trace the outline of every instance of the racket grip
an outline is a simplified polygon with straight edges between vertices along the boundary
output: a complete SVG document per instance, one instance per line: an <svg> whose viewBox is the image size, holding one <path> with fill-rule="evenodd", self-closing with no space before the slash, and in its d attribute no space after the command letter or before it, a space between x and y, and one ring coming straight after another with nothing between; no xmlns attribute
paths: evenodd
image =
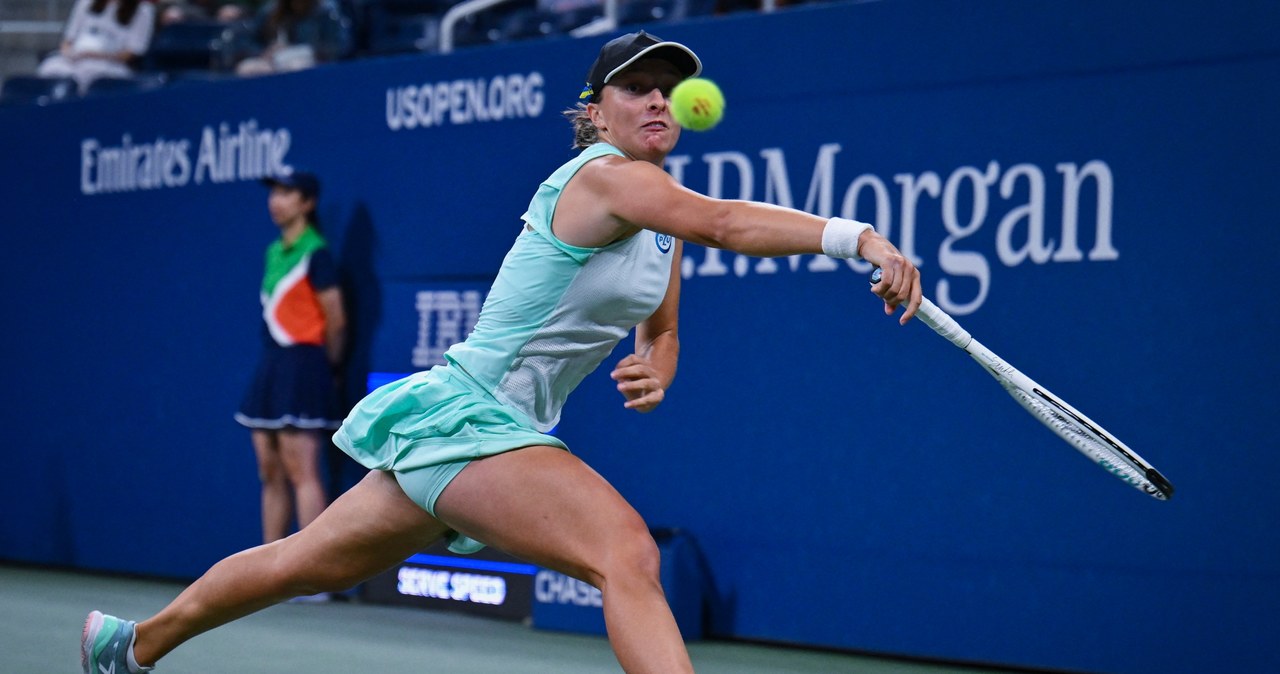
<svg viewBox="0 0 1280 674"><path fill-rule="evenodd" d="M971 335L966 331L951 317L927 298L923 298L916 315L919 319L940 335L948 340L961 349L966 349L972 341ZM877 267L873 271L870 277L870 283L873 285L880 282L882 273L881 269Z"/></svg>
<svg viewBox="0 0 1280 674"><path fill-rule="evenodd" d="M927 298L923 298L917 313L917 317L941 336L947 339L961 349L966 349L972 341L971 335L965 330L950 316Z"/></svg>

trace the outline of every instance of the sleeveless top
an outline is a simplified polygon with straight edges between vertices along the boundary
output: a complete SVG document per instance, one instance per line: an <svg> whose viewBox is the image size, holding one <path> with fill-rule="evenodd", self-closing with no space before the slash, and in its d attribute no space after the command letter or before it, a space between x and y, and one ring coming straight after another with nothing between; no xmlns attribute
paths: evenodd
<svg viewBox="0 0 1280 674"><path fill-rule="evenodd" d="M569 393L604 360L623 337L658 308L667 290L675 241L671 236L644 230L605 247L587 248L569 245L552 234L551 221L562 189L583 165L596 158L623 153L607 143L596 143L559 168L540 185L522 219L526 225L505 258L470 336L444 353L447 363L460 368L502 403L523 412L542 433L555 426Z"/></svg>

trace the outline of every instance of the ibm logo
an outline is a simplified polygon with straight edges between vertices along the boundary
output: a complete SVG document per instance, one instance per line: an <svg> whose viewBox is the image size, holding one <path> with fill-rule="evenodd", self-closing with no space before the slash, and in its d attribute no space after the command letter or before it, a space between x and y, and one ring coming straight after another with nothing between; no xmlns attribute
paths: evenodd
<svg viewBox="0 0 1280 674"><path fill-rule="evenodd" d="M418 291L415 306L419 316L418 338L412 354L412 366L419 368L425 368L444 363L443 354L453 344L460 342L470 333L478 319L482 302L482 293L478 291L433 290L429 291Z"/></svg>

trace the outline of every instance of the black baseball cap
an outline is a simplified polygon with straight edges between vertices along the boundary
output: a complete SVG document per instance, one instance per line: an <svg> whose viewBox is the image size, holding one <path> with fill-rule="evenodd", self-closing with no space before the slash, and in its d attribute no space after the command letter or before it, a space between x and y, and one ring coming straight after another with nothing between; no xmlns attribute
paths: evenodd
<svg viewBox="0 0 1280 674"><path fill-rule="evenodd" d="M665 41L644 31L619 36L605 44L587 74L586 84L579 99L594 99L614 76L643 57L659 58L672 63L685 78L697 76L703 67L696 54L686 46L675 42Z"/></svg>
<svg viewBox="0 0 1280 674"><path fill-rule="evenodd" d="M313 199L318 198L320 191L320 181L313 173L302 171L294 171L286 175L270 176L262 179L262 183L269 187L278 186L299 191L305 197Z"/></svg>

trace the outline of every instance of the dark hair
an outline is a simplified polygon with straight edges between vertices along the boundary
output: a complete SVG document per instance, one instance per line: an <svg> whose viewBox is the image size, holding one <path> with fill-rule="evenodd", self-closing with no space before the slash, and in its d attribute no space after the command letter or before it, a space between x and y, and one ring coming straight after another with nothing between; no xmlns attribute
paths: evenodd
<svg viewBox="0 0 1280 674"><path fill-rule="evenodd" d="M129 25L133 19L142 0L118 0L118 4L115 17L118 24L125 26ZM89 9L92 14L100 14L104 11L111 0L94 0Z"/></svg>
<svg viewBox="0 0 1280 674"><path fill-rule="evenodd" d="M269 44L275 40L277 31L282 30L291 33L296 24L315 10L319 4L319 0L277 0L266 21L262 24L259 38Z"/></svg>
<svg viewBox="0 0 1280 674"><path fill-rule="evenodd" d="M599 142L599 131L590 118L586 110L587 104L580 102L573 107L566 109L562 113L574 127L574 139L572 145L575 149L584 149Z"/></svg>

